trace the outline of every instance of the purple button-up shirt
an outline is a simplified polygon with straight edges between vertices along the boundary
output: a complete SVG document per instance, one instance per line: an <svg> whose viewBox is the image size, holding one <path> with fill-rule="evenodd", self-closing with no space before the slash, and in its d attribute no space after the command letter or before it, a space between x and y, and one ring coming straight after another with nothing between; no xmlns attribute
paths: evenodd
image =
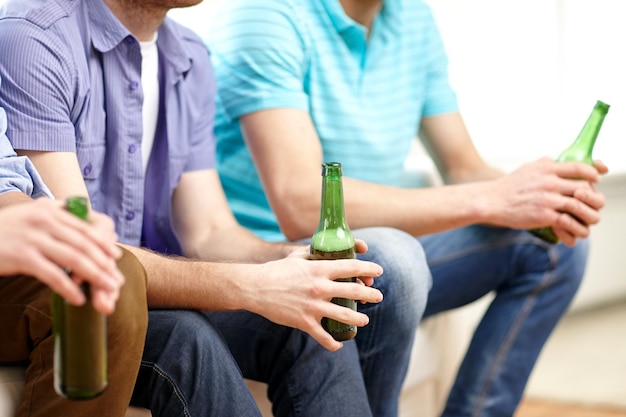
<svg viewBox="0 0 626 417"><path fill-rule="evenodd" d="M144 178L141 153L142 119L141 53L139 43L117 19L101 0L65 0L49 1L9 0L0 12L0 76L4 82L0 97L0 106L4 107L11 122L7 133L16 149L48 151L76 152L93 207L110 215L114 219L121 242L140 245L146 226L152 230L144 244L154 249L174 253L181 252L171 222L171 196L183 172L215 168L213 128L215 86L208 51L200 39L191 31L169 19L165 20L158 33L160 92L161 102L155 145L148 167L148 179Z"/></svg>

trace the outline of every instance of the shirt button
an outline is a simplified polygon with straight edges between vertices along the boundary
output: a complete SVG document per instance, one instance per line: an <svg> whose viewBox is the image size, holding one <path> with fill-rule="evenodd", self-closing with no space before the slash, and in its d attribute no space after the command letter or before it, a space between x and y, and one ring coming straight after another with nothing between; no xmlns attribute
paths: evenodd
<svg viewBox="0 0 626 417"><path fill-rule="evenodd" d="M131 144L130 146L129 144L128 151L129 153L134 154L136 152L137 148L135 144Z"/></svg>
<svg viewBox="0 0 626 417"><path fill-rule="evenodd" d="M135 218L135 214L134 211L128 211L126 215L126 219L129 220L129 221L134 219Z"/></svg>
<svg viewBox="0 0 626 417"><path fill-rule="evenodd" d="M136 90L138 88L139 84L137 81L131 81L129 85L129 88L132 90Z"/></svg>
<svg viewBox="0 0 626 417"><path fill-rule="evenodd" d="M84 166L83 170L83 174L86 176L88 176L92 171L92 164L90 163L88 163Z"/></svg>
<svg viewBox="0 0 626 417"><path fill-rule="evenodd" d="M125 40L127 44L132 44L134 41L132 37L131 36L127 36Z"/></svg>

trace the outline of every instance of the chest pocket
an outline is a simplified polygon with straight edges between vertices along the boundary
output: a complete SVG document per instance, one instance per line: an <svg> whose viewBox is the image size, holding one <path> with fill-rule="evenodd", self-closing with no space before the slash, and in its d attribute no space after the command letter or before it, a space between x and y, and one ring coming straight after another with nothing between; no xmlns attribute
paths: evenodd
<svg viewBox="0 0 626 417"><path fill-rule="evenodd" d="M103 174L106 155L106 117L103 109L99 109L89 114L88 120L84 120L77 128L76 152L79 165L91 202L94 207L98 207L98 202L101 197L101 185L104 179Z"/></svg>

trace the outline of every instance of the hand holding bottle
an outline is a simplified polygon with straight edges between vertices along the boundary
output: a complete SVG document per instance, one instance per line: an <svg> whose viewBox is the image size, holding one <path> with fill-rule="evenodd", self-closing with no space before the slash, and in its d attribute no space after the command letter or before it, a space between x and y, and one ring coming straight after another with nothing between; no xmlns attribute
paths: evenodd
<svg viewBox="0 0 626 417"><path fill-rule="evenodd" d="M318 226L311 240L310 254L312 259L325 260L350 259L356 258L355 241L346 221L344 209L341 163L333 162L322 164L322 192L320 216ZM322 325L338 342L353 339L358 331L356 326L327 317L322 317ZM357 307L356 299L352 298L335 297L331 301L340 306L356 311ZM357 282L357 277L349 277L347 278L337 278L338 282Z"/></svg>
<svg viewBox="0 0 626 417"><path fill-rule="evenodd" d="M484 185L486 190L480 196L485 199L484 206L491 224L519 229L529 229L550 225L565 245L574 245L576 240L588 236L590 226L599 222L601 209L606 202L602 193L596 189L595 185L599 180L601 173L606 172L606 167L598 162L598 168L579 162L558 163L549 158L543 158L523 165L511 173Z"/></svg>
<svg viewBox="0 0 626 417"><path fill-rule="evenodd" d="M122 254L116 243L117 238L111 220L103 214L92 212L88 223L78 219L63 209L63 202L41 198L36 200L0 208L0 276L6 276L20 274L28 275L40 280L73 304L79 305L85 302L85 297L74 281L68 279L63 267L71 268L77 280L89 282L94 286L95 307L100 311L107 314L112 312L124 279L117 269L115 260Z"/></svg>
<svg viewBox="0 0 626 417"><path fill-rule="evenodd" d="M610 106L603 102L597 101L591 113L576 140L559 155L556 160L558 162L579 162L594 166L592 156L593 148L603 122ZM558 243L560 239L555 230L549 226L537 229L531 229L530 232L543 239L551 243ZM561 229L559 232L563 234L565 231Z"/></svg>
<svg viewBox="0 0 626 417"><path fill-rule="evenodd" d="M567 230L556 226L549 227L551 228L558 241L570 246L575 243L576 238L567 232ZM594 200L596 204L595 206L598 211L605 205L605 197L599 192L595 186L595 183L589 183L594 193L598 198ZM592 164L601 176L608 173L608 168L601 160L594 160ZM591 197L587 195L587 191L583 189L574 192L573 197L583 201L589 201ZM580 219L575 218L575 220L580 222ZM598 214L596 218L600 218ZM590 226L589 222L586 226Z"/></svg>
<svg viewBox="0 0 626 417"><path fill-rule="evenodd" d="M311 255L310 246L297 246L289 256L293 256L307 259L311 260L315 260L315 256ZM363 254L367 252L368 246L366 242L360 239L355 239L355 254ZM357 276L357 282L363 285L368 286L372 286L374 282L375 277L371 276ZM359 301L366 302L361 300Z"/></svg>
<svg viewBox="0 0 626 417"><path fill-rule="evenodd" d="M56 292L52 292L52 310L54 342L54 387L57 393L69 399L80 400L87 400L100 395L106 388L108 384L107 369L107 325L106 316L100 312L94 307L93 287L89 282L81 282L77 280L86 300L84 304L77 306L71 304ZM88 201L86 197L71 197L66 200L65 209L70 213L83 221L87 223L89 211ZM69 277L74 278L74 271L66 266L65 271Z"/></svg>
<svg viewBox="0 0 626 417"><path fill-rule="evenodd" d="M250 265L254 275L264 277L241 289L244 293L238 295L240 302L243 297L250 306L248 309L257 313L278 324L300 329L310 335L323 346L329 350L334 351L342 347L342 342L336 341L321 325L322 318L327 317L353 326L362 327L369 323L368 315L338 305L330 301L334 298L346 298L371 303L379 303L384 297L379 290L363 284L371 284L374 278L382 274L382 268L375 263L353 259L344 259L331 261L310 261L306 245L295 250L286 258L257 265ZM337 282L336 279L358 277L363 282ZM358 243L356 248L364 249L363 243Z"/></svg>

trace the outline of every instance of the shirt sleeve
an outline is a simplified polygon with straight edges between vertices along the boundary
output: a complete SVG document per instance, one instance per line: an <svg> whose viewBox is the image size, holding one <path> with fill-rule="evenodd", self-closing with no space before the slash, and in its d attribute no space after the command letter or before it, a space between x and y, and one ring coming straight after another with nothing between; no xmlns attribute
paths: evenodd
<svg viewBox="0 0 626 417"><path fill-rule="evenodd" d="M215 138L213 129L216 110L215 100L216 88L213 67L207 49L197 35L193 34L192 38L189 44L192 49L193 61L193 68L187 75L185 79L185 97L189 97L193 104L186 108L191 125L189 143L190 148L184 168L184 172L215 168Z"/></svg>
<svg viewBox="0 0 626 417"><path fill-rule="evenodd" d="M10 122L7 128L7 135L15 149L72 152L76 149L75 129L70 114L74 106L76 70L72 68L71 60L67 59L69 42L51 30L46 30L26 20L25 19L1 19L0 24L0 76L2 80L2 89L0 93L0 107L4 108Z"/></svg>
<svg viewBox="0 0 626 417"><path fill-rule="evenodd" d="M247 0L247 6L241 6L241 1L236 3L237 8L225 5L205 39L212 55L216 73L219 99L228 118L234 119L246 114L264 109L280 107L296 108L308 110L308 99L303 86L305 75L306 43L297 29L297 18L287 2L276 0Z"/></svg>
<svg viewBox="0 0 626 417"><path fill-rule="evenodd" d="M424 19L424 35L426 39L426 46L427 50L423 52L423 57L428 59L426 78L424 83L425 87L422 114L424 117L453 112L458 111L458 105L456 95L449 83L448 68L449 63L442 38L431 11L427 7L427 18Z"/></svg>
<svg viewBox="0 0 626 417"><path fill-rule="evenodd" d="M13 191L18 191L35 198L43 196L52 197L47 187L46 187L30 161L27 157L18 157L12 147L5 134L7 124L6 115L3 109L0 107L0 194Z"/></svg>

